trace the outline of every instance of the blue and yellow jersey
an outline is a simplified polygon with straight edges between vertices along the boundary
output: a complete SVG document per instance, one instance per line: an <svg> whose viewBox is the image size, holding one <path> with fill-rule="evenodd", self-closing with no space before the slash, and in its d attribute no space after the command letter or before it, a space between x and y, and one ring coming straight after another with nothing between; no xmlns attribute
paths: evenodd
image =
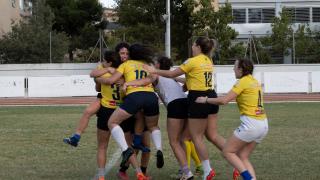
<svg viewBox="0 0 320 180"><path fill-rule="evenodd" d="M213 64L211 59L207 56L203 54L201 54L191 58L190 58L181 65L180 66L181 69L185 72L186 76L186 83L188 90L205 91L211 89L213 89L212 85L213 79Z"/></svg>
<svg viewBox="0 0 320 180"><path fill-rule="evenodd" d="M146 78L149 74L143 67L144 63L141 61L131 60L127 60L118 67L117 71L124 75L125 82L129 82L134 80ZM131 93L141 91L154 92L154 89L151 83L150 84L143 86L128 86L127 89L126 93L127 95Z"/></svg>
<svg viewBox="0 0 320 180"><path fill-rule="evenodd" d="M264 119L267 117L266 116L263 104L263 94L260 83L251 75L246 75L237 81L237 83L233 86L232 91L239 95L237 97L236 99L240 113L241 115L245 115L251 117L255 119Z"/></svg>
<svg viewBox="0 0 320 180"><path fill-rule="evenodd" d="M101 84L101 91L102 97L101 102L100 100L102 106L113 109L116 109L123 101L124 94L122 90L121 91L121 86L118 84L107 85L105 84ZM107 78L111 76L111 74L109 73L107 73L102 76L102 77Z"/></svg>

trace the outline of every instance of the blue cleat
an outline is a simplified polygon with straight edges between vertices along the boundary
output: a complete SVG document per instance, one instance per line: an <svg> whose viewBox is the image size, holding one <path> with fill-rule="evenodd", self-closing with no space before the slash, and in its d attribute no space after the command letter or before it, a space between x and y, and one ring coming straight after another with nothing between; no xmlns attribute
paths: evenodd
<svg viewBox="0 0 320 180"><path fill-rule="evenodd" d="M77 134L76 134L72 135L72 136L68 138L64 138L63 141L63 142L72 146L77 147L80 140L81 136Z"/></svg>

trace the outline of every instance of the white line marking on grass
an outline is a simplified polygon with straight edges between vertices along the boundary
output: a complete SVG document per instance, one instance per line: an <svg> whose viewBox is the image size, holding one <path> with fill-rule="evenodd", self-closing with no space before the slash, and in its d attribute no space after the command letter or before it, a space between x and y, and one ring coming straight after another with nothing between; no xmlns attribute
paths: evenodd
<svg viewBox="0 0 320 180"><path fill-rule="evenodd" d="M117 149L116 150L112 155L111 153L110 157L111 157L109 161L108 160L108 156L107 159L107 163L105 167L105 176L109 173L111 169L115 166L119 159L120 159L122 152L120 148L119 148ZM95 176L90 180L95 180L97 179L97 175L93 175Z"/></svg>
<svg viewBox="0 0 320 180"><path fill-rule="evenodd" d="M107 175L115 164L117 163L121 156L122 152L121 148L118 148L113 154L111 157L110 161L108 161L107 165L106 163L105 171L105 175Z"/></svg>

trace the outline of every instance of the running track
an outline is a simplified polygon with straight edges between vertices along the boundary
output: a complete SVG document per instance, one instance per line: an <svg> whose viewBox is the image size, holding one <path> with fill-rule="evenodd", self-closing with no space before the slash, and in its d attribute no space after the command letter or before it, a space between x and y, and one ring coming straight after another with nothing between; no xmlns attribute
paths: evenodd
<svg viewBox="0 0 320 180"><path fill-rule="evenodd" d="M26 98L20 97L22 98L0 98L0 105L4 106L11 105L85 105L89 104L94 101L97 97L68 97L46 98ZM306 93L300 93L296 94L265 94L264 97L264 102L284 102L303 101L314 102L316 101L320 102L320 93L304 94Z"/></svg>

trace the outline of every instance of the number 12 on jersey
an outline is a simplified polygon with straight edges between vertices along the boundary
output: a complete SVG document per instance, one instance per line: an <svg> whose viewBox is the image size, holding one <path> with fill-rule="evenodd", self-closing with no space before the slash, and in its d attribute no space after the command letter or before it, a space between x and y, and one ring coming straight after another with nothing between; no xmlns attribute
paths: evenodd
<svg viewBox="0 0 320 180"><path fill-rule="evenodd" d="M204 73L205 79L205 87L212 87L212 72L206 72Z"/></svg>

